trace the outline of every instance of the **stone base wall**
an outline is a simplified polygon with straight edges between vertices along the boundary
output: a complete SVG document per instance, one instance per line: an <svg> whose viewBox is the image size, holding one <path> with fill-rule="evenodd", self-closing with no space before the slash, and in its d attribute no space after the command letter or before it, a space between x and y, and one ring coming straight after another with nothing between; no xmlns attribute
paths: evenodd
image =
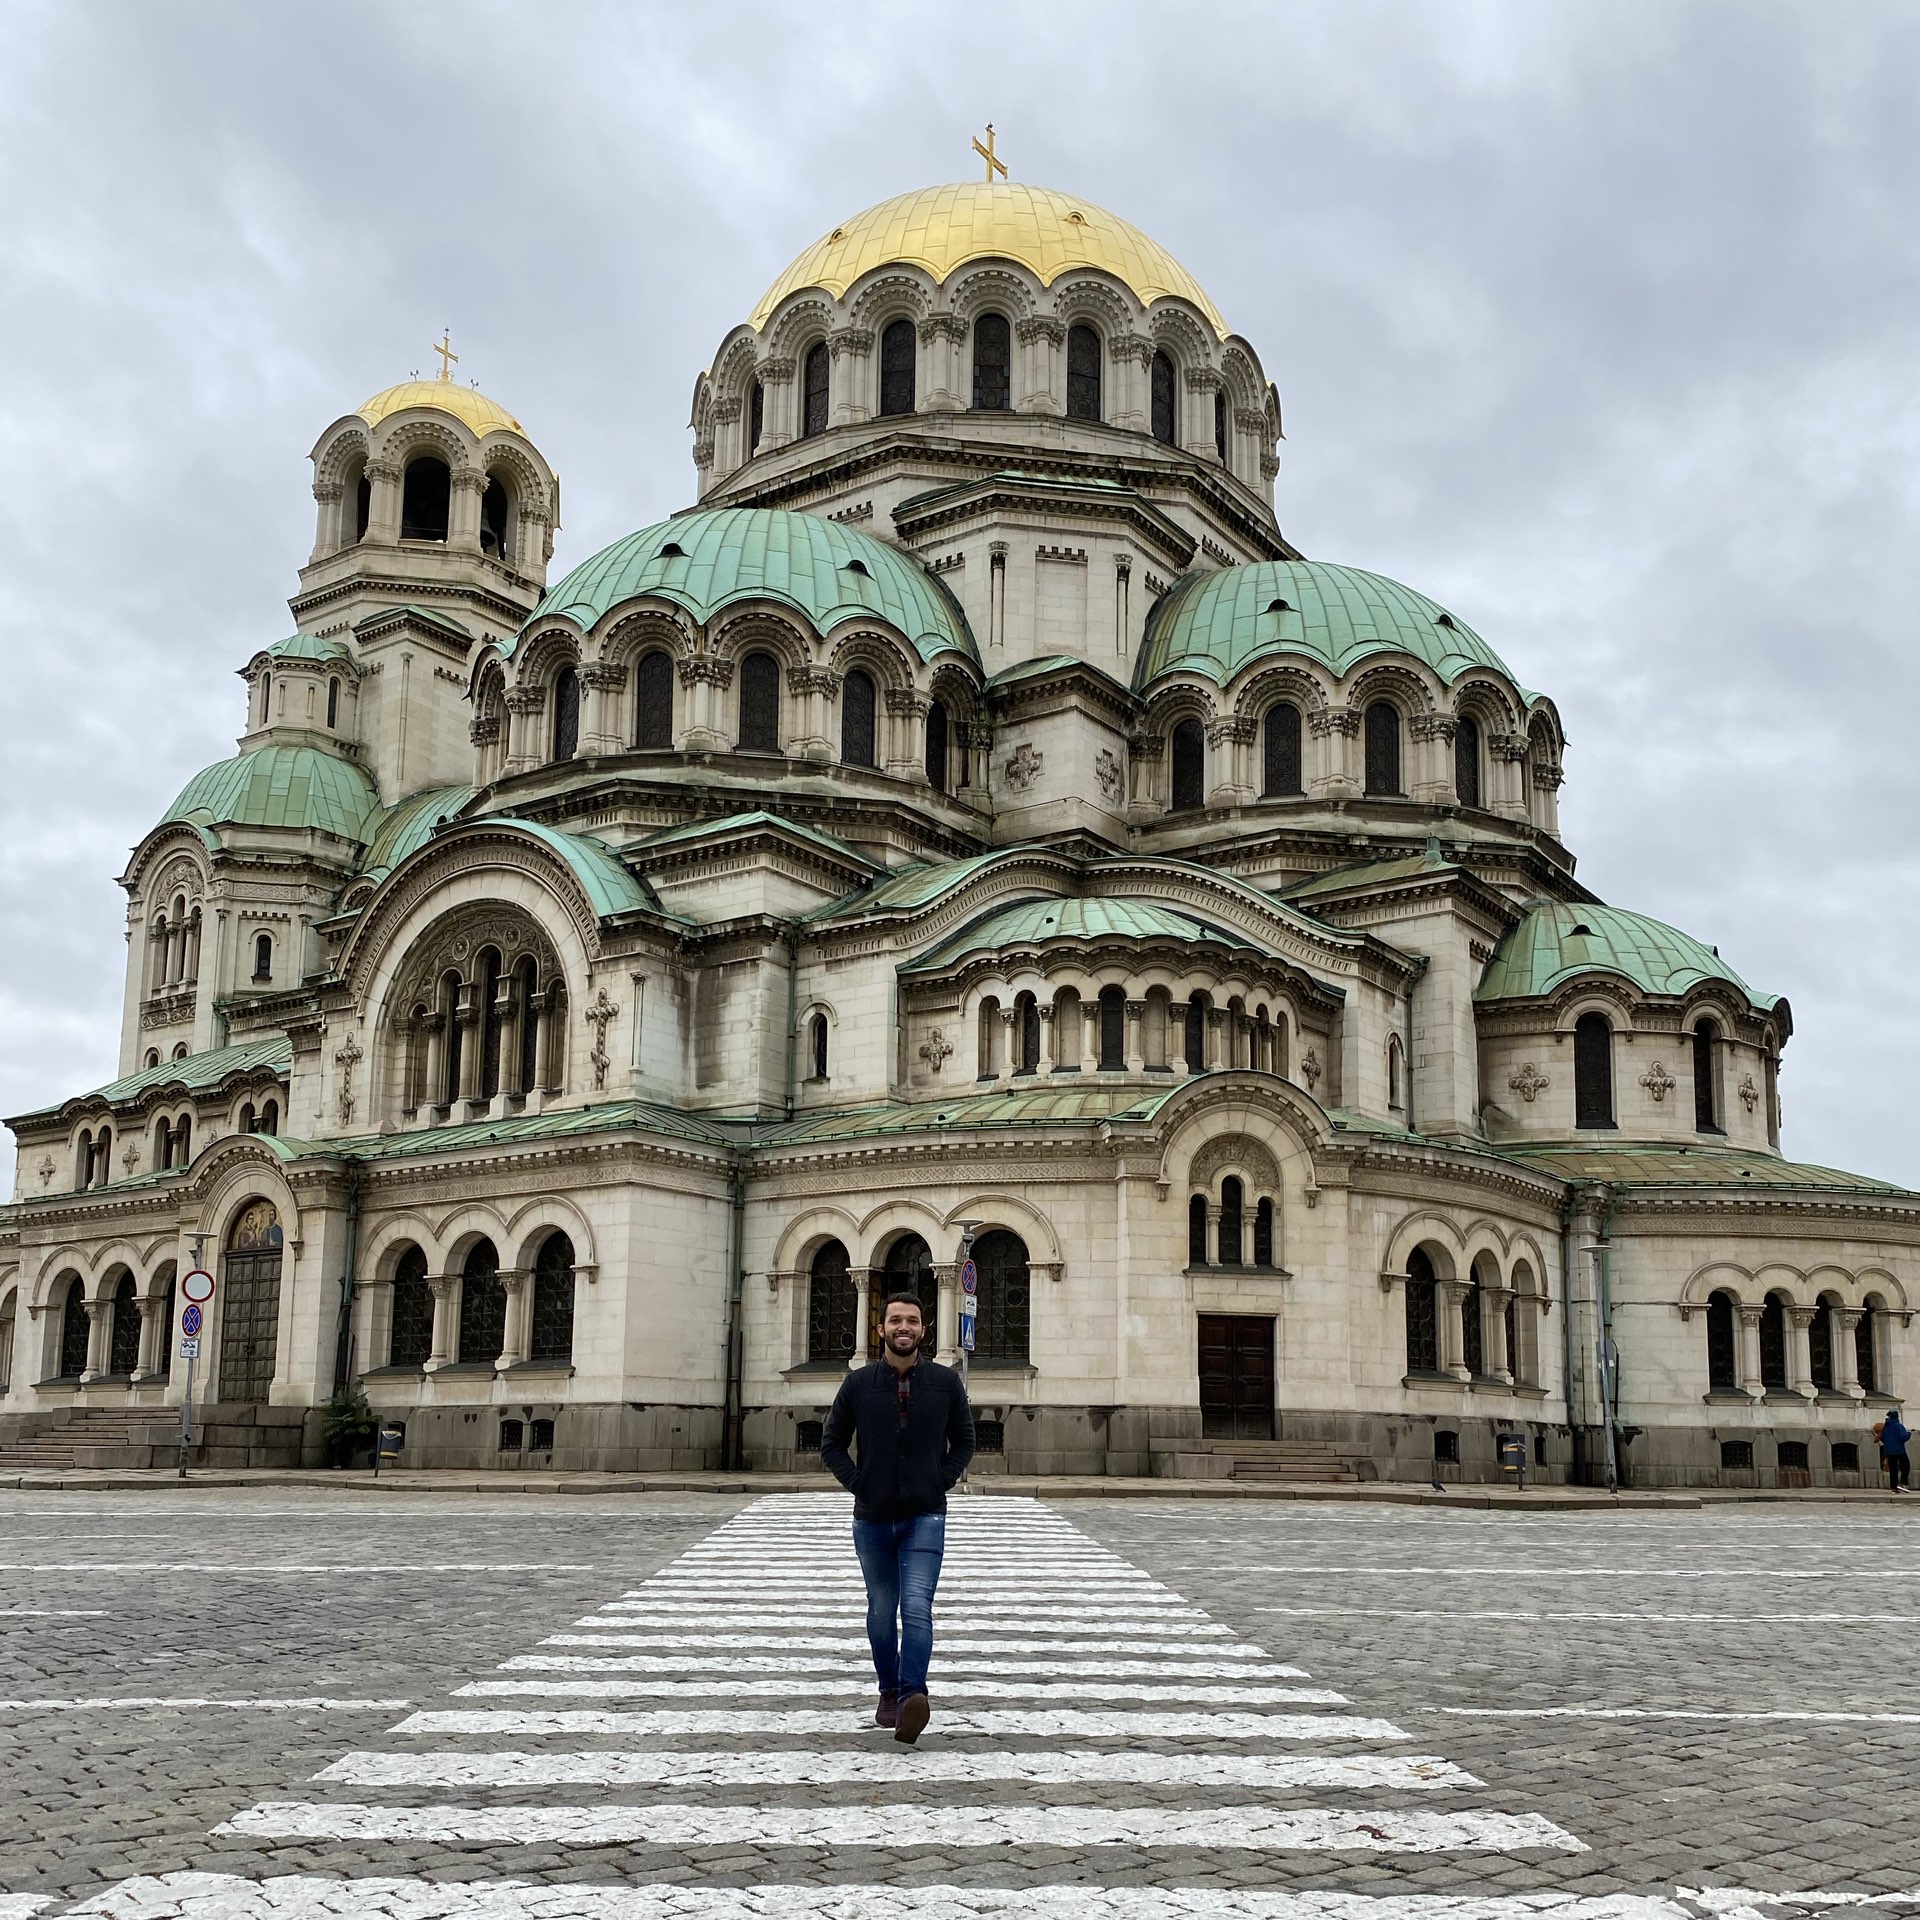
<svg viewBox="0 0 1920 1920"><path fill-rule="evenodd" d="M666 1405L635 1406L624 1403L529 1403L511 1405L382 1407L380 1419L405 1425L405 1441L396 1463L401 1468L455 1468L461 1470L651 1472L714 1470L722 1465L722 1414L719 1408ZM552 1446L536 1448L532 1442L548 1437L540 1423L552 1422Z"/></svg>
<svg viewBox="0 0 1920 1920"><path fill-rule="evenodd" d="M1623 1428L1619 1455L1622 1484L1641 1488L1716 1487L1774 1490L1813 1487L1852 1489L1883 1487L1886 1482L1871 1429L1883 1410L1868 1408L1825 1424L1809 1426L1802 1420L1773 1427L1754 1423L1753 1415L1720 1426ZM1836 1465L1835 1448L1854 1447L1857 1466ZM1740 1465L1723 1450L1743 1448L1751 1465Z"/></svg>

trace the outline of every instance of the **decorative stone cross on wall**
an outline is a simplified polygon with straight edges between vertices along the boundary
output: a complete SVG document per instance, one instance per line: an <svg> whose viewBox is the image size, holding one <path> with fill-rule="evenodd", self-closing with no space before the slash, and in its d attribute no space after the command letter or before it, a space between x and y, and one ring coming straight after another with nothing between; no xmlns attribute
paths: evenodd
<svg viewBox="0 0 1920 1920"><path fill-rule="evenodd" d="M936 1027L930 1031L918 1050L918 1056L928 1063L931 1073L938 1076L946 1059L954 1052L954 1047L945 1037L942 1029Z"/></svg>
<svg viewBox="0 0 1920 1920"><path fill-rule="evenodd" d="M1753 1112L1757 1104L1759 1096L1757 1087L1750 1073L1743 1076L1738 1089L1738 1095L1749 1115Z"/></svg>
<svg viewBox="0 0 1920 1920"><path fill-rule="evenodd" d="M1301 1075L1311 1094L1323 1070L1316 1050L1309 1048L1301 1062Z"/></svg>
<svg viewBox="0 0 1920 1920"><path fill-rule="evenodd" d="M130 1141L121 1157L128 1176L131 1177L141 1158L141 1150L137 1141Z"/></svg>
<svg viewBox="0 0 1920 1920"><path fill-rule="evenodd" d="M1023 742L1015 748L1005 764L1005 778L1008 786L1017 791L1025 791L1042 770L1045 757L1029 743Z"/></svg>
<svg viewBox="0 0 1920 1920"><path fill-rule="evenodd" d="M44 1157L38 1165L37 1170L43 1187L49 1183L57 1170L56 1163L50 1155Z"/></svg>
<svg viewBox="0 0 1920 1920"><path fill-rule="evenodd" d="M1656 1104L1664 1103L1665 1097L1678 1083L1666 1070L1661 1062L1655 1061L1647 1072L1642 1075L1639 1082L1648 1092Z"/></svg>
<svg viewBox="0 0 1920 1920"><path fill-rule="evenodd" d="M595 1030L595 1044L588 1058L594 1070L596 1090L604 1090L611 1059L606 1047L606 1030L609 1023L618 1018L620 1009L602 986L595 1001L584 1010L584 1018Z"/></svg>
<svg viewBox="0 0 1920 1920"><path fill-rule="evenodd" d="M356 1039L351 1033L344 1043L335 1053L335 1061L341 1069L338 1096L338 1113L340 1125L350 1125L353 1119L356 1105L353 1083L354 1070L364 1053Z"/></svg>
<svg viewBox="0 0 1920 1920"><path fill-rule="evenodd" d="M1546 1090L1551 1084L1549 1077L1531 1061L1526 1061L1510 1079L1508 1086L1530 1104L1534 1102L1540 1092Z"/></svg>

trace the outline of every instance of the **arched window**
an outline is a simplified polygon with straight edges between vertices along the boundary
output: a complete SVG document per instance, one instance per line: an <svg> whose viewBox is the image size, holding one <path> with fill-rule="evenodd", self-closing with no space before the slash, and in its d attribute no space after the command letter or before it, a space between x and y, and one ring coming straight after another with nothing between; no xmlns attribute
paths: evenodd
<svg viewBox="0 0 1920 1920"><path fill-rule="evenodd" d="M396 1264L391 1290L391 1309L388 1366L414 1368L422 1367L432 1355L434 1304L428 1280L428 1262L425 1253L416 1245L408 1245Z"/></svg>
<svg viewBox="0 0 1920 1920"><path fill-rule="evenodd" d="M442 976L439 995L440 1028L444 1037L442 1083L438 1096L438 1104L450 1106L460 1097L462 1058L464 1047L465 1026L458 1017L463 993L463 983L457 971L449 970Z"/></svg>
<svg viewBox="0 0 1920 1920"><path fill-rule="evenodd" d="M807 1331L807 1360L816 1363L844 1363L857 1349L857 1293L851 1276L849 1256L843 1244L833 1239L819 1249L810 1262Z"/></svg>
<svg viewBox="0 0 1920 1920"><path fill-rule="evenodd" d="M1067 415L1072 419L1097 422L1102 419L1101 337L1092 326L1077 324L1069 328L1067 338Z"/></svg>
<svg viewBox="0 0 1920 1920"><path fill-rule="evenodd" d="M915 407L915 384L917 349L916 329L912 320L901 318L889 323L882 332L880 362L880 413L884 416L912 414Z"/></svg>
<svg viewBox="0 0 1920 1920"><path fill-rule="evenodd" d="M568 996L564 982L556 978L546 987L546 1017L543 1028L546 1045L544 1058L540 1061L541 1077L538 1085L546 1091L559 1091L565 1086L567 1061L567 1024Z"/></svg>
<svg viewBox="0 0 1920 1920"><path fill-rule="evenodd" d="M94 1148L94 1185L103 1186L109 1183L113 1177L111 1159L113 1140L112 1128L102 1127L96 1138ZM190 1122L183 1118L180 1124L183 1141ZM183 1149L182 1164L186 1160Z"/></svg>
<svg viewBox="0 0 1920 1920"><path fill-rule="evenodd" d="M1297 794L1303 791L1302 721L1300 709L1290 702L1281 701L1268 708L1263 720L1263 793L1268 797Z"/></svg>
<svg viewBox="0 0 1920 1920"><path fill-rule="evenodd" d="M483 552L504 563L510 559L508 548L509 497L506 488L497 477L489 475L482 495L481 510L481 543Z"/></svg>
<svg viewBox="0 0 1920 1920"><path fill-rule="evenodd" d="M1187 1069L1190 1074L1206 1070L1206 1024L1210 1003L1209 995L1197 993L1190 997L1184 1010L1185 1037L1184 1046Z"/></svg>
<svg viewBox="0 0 1920 1920"><path fill-rule="evenodd" d="M996 1077L1001 1028L1001 1006L996 996L986 996L980 1001L978 1016L977 1077L985 1081Z"/></svg>
<svg viewBox="0 0 1920 1920"><path fill-rule="evenodd" d="M872 676L857 668L847 674L842 689L842 759L845 764L873 767L876 763L876 722L877 692Z"/></svg>
<svg viewBox="0 0 1920 1920"><path fill-rule="evenodd" d="M1817 1302L1809 1327L1809 1371L1811 1382L1818 1391L1833 1392L1835 1385L1832 1307L1834 1303L1830 1297L1823 1297Z"/></svg>
<svg viewBox="0 0 1920 1920"><path fill-rule="evenodd" d="M761 380L756 377L750 384L748 395L748 450L750 454L758 450L764 430L764 388Z"/></svg>
<svg viewBox="0 0 1920 1920"><path fill-rule="evenodd" d="M1616 1124L1614 1114L1612 1048L1612 1030L1605 1015L1592 1011L1578 1018L1574 1031L1575 1126L1584 1129L1613 1128Z"/></svg>
<svg viewBox="0 0 1920 1920"><path fill-rule="evenodd" d="M808 350L803 363L802 412L801 437L815 437L827 431L829 410L829 351L825 341L818 341Z"/></svg>
<svg viewBox="0 0 1920 1920"><path fill-rule="evenodd" d="M500 1092L501 1080L503 1025L500 992L503 962L499 948L488 946L476 957L478 977L476 992L482 1051L478 1093L482 1099L491 1100Z"/></svg>
<svg viewBox="0 0 1920 1920"><path fill-rule="evenodd" d="M89 1354L90 1321L87 1313L84 1282L77 1273L70 1275L62 1309L59 1357L59 1377L74 1380L86 1372Z"/></svg>
<svg viewBox="0 0 1920 1920"><path fill-rule="evenodd" d="M1698 1132L1720 1133L1717 1076L1718 1059L1716 1043L1719 1037L1718 1025L1710 1019L1701 1019L1693 1029L1692 1044L1695 1124Z"/></svg>
<svg viewBox="0 0 1920 1920"><path fill-rule="evenodd" d="M639 750L670 750L673 743L673 705L674 667L671 657L665 651L653 650L643 656L636 666L635 747Z"/></svg>
<svg viewBox="0 0 1920 1920"><path fill-rule="evenodd" d="M828 1020L824 1012L815 1012L808 1021L808 1049L811 1078L822 1081L828 1079Z"/></svg>
<svg viewBox="0 0 1920 1920"><path fill-rule="evenodd" d="M136 1297L136 1284L130 1272L122 1271L114 1291L107 1372L111 1375L130 1378L138 1371L139 1363L141 1320Z"/></svg>
<svg viewBox="0 0 1920 1920"><path fill-rule="evenodd" d="M1485 1295L1478 1267L1470 1271L1468 1283L1462 1303L1462 1361L1468 1372L1477 1379L1485 1374L1484 1327L1483 1314Z"/></svg>
<svg viewBox="0 0 1920 1920"><path fill-rule="evenodd" d="M1462 807L1479 808L1482 803L1481 772L1481 744L1479 723L1472 715L1458 716L1454 740L1455 782L1457 803Z"/></svg>
<svg viewBox="0 0 1920 1920"><path fill-rule="evenodd" d="M744 751L778 752L780 744L780 696L778 663L770 653L752 652L741 662L739 713L739 750Z"/></svg>
<svg viewBox="0 0 1920 1920"><path fill-rule="evenodd" d="M238 1132L249 1135L256 1133L258 1124L257 1114L254 1104L250 1101L243 1104L238 1117Z"/></svg>
<svg viewBox="0 0 1920 1920"><path fill-rule="evenodd" d="M555 677L553 689L553 718L551 759L557 762L574 758L578 745L580 713L580 691L577 671L571 665L561 666Z"/></svg>
<svg viewBox="0 0 1920 1920"><path fill-rule="evenodd" d="M1010 327L1006 317L998 313L985 313L975 321L973 331L973 406L974 410L999 411L1009 409L1011 376Z"/></svg>
<svg viewBox="0 0 1920 1920"><path fill-rule="evenodd" d="M538 966L534 958L527 954L517 964L515 1004L518 1016L519 1063L518 1091L524 1095L535 1091L540 1083L540 1028L538 999Z"/></svg>
<svg viewBox="0 0 1920 1920"><path fill-rule="evenodd" d="M555 1231L543 1241L535 1257L529 1317L528 1357L531 1362L553 1365L571 1364L576 1291L573 1246L567 1233Z"/></svg>
<svg viewBox="0 0 1920 1920"><path fill-rule="evenodd" d="M451 476L447 464L436 456L422 456L411 461L406 468L403 482L401 539L444 542L448 537Z"/></svg>
<svg viewBox="0 0 1920 1920"><path fill-rule="evenodd" d="M1789 1383L1786 1301L1782 1295L1773 1292L1767 1296L1762 1311L1759 1328L1761 1374L1763 1388L1769 1392L1787 1392Z"/></svg>
<svg viewBox="0 0 1920 1920"><path fill-rule="evenodd" d="M1397 1035L1389 1039L1387 1054L1387 1101L1390 1111L1399 1111L1404 1107L1405 1101L1403 1048Z"/></svg>
<svg viewBox="0 0 1920 1920"><path fill-rule="evenodd" d="M1001 1228L979 1235L971 1249L979 1274L975 1361L980 1364L1026 1365L1029 1359L1031 1282L1027 1246L1019 1236Z"/></svg>
<svg viewBox="0 0 1920 1920"><path fill-rule="evenodd" d="M1879 1295L1870 1293L1865 1299L1861 1313L1854 1329L1856 1373L1860 1385L1867 1394L1880 1392L1880 1377L1878 1363L1877 1325L1883 1304Z"/></svg>
<svg viewBox="0 0 1920 1920"><path fill-rule="evenodd" d="M258 1129L260 1134L271 1137L277 1136L279 1124L279 1109L276 1101L268 1100L262 1108Z"/></svg>
<svg viewBox="0 0 1920 1920"><path fill-rule="evenodd" d="M1100 1045L1098 1068L1103 1071L1120 1071L1126 1069L1126 993L1121 986L1108 986L1101 990L1099 996L1099 1023Z"/></svg>
<svg viewBox="0 0 1920 1920"><path fill-rule="evenodd" d="M1163 351L1156 351L1152 358L1150 370L1151 396L1151 431L1155 439L1169 445L1177 444L1175 368L1169 355Z"/></svg>
<svg viewBox="0 0 1920 1920"><path fill-rule="evenodd" d="M157 1048L150 1048L145 1056L144 1065L147 1070L157 1068L160 1063L160 1056Z"/></svg>
<svg viewBox="0 0 1920 1920"><path fill-rule="evenodd" d="M1242 1182L1235 1176L1228 1176L1222 1181L1218 1231L1218 1263L1223 1266L1240 1266L1244 1259L1243 1236L1244 1194Z"/></svg>
<svg viewBox="0 0 1920 1920"><path fill-rule="evenodd" d="M172 1129L168 1119L163 1117L156 1121L153 1150L153 1164L156 1171L169 1171L172 1166ZM249 1124L250 1109L243 1108L240 1120L240 1132L252 1131Z"/></svg>
<svg viewBox="0 0 1920 1920"><path fill-rule="evenodd" d="M1229 428L1229 405L1226 393L1222 390L1216 389L1214 396L1214 438L1217 457L1224 464L1229 463L1230 453Z"/></svg>
<svg viewBox="0 0 1920 1920"><path fill-rule="evenodd" d="M925 744L925 770L928 781L934 790L944 794L949 790L949 716L944 703L936 698L930 704L926 721Z"/></svg>
<svg viewBox="0 0 1920 1920"><path fill-rule="evenodd" d="M1416 1248L1408 1257L1405 1306L1407 1365L1409 1374L1433 1373L1439 1371L1438 1321L1436 1307L1437 1280L1431 1259L1423 1249Z"/></svg>
<svg viewBox="0 0 1920 1920"><path fill-rule="evenodd" d="M1024 992L1016 998L1016 1042L1019 1056L1014 1072L1025 1075L1035 1074L1039 1070L1041 1046L1041 1024L1036 997L1030 992Z"/></svg>
<svg viewBox="0 0 1920 1920"><path fill-rule="evenodd" d="M326 725L328 729L336 729L338 725L338 714L340 683L338 677L330 677L328 682L326 714Z"/></svg>
<svg viewBox="0 0 1920 1920"><path fill-rule="evenodd" d="M913 1293L922 1303L925 1333L921 1351L931 1355L938 1344L938 1284L930 1249L920 1235L910 1233L902 1235L888 1250L881 1275L881 1285L870 1292L869 1352L877 1354L882 1350L879 1329L887 1297L897 1293Z"/></svg>
<svg viewBox="0 0 1920 1920"><path fill-rule="evenodd" d="M272 698L272 677L270 673L263 672L260 678L260 694L261 698L260 723L263 726L271 724L272 716L271 702Z"/></svg>
<svg viewBox="0 0 1920 1920"><path fill-rule="evenodd" d="M488 1364L498 1360L504 1348L506 1296L500 1277L498 1255L492 1243L484 1238L474 1245L463 1262L458 1328L457 1360L463 1364Z"/></svg>
<svg viewBox="0 0 1920 1920"><path fill-rule="evenodd" d="M1208 1265L1208 1203L1205 1194L1197 1193L1190 1197L1188 1212L1188 1264L1194 1268Z"/></svg>
<svg viewBox="0 0 1920 1920"><path fill-rule="evenodd" d="M253 982L258 983L270 983L272 978L273 946L272 935L260 932L255 938L253 960Z"/></svg>
<svg viewBox="0 0 1920 1920"><path fill-rule="evenodd" d="M11 1390L16 1323L17 1291L9 1291L0 1302L0 1397Z"/></svg>
<svg viewBox="0 0 1920 1920"><path fill-rule="evenodd" d="M355 485L354 523L355 527L355 543L365 538L370 520L371 498L371 480L363 469Z"/></svg>
<svg viewBox="0 0 1920 1920"><path fill-rule="evenodd" d="M1712 1394L1738 1394L1740 1390L1740 1316L1732 1295L1719 1291L1707 1304L1707 1393Z"/></svg>
<svg viewBox="0 0 1920 1920"><path fill-rule="evenodd" d="M1255 1215L1253 1263L1258 1268L1271 1269L1275 1266L1274 1245L1274 1206L1271 1198L1261 1198L1257 1204Z"/></svg>
<svg viewBox="0 0 1920 1920"><path fill-rule="evenodd" d="M1372 702L1365 710L1365 793L1371 796L1397 796L1401 794L1401 723L1399 711L1390 701Z"/></svg>
<svg viewBox="0 0 1920 1920"><path fill-rule="evenodd" d="M1189 716L1175 723L1171 737L1171 805L1174 810L1197 808L1204 804L1205 767L1205 733L1203 723L1197 717Z"/></svg>

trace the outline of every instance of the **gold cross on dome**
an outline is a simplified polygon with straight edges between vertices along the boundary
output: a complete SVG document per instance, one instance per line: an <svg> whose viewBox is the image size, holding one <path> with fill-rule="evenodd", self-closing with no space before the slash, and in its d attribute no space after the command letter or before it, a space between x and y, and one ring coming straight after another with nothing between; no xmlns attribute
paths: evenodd
<svg viewBox="0 0 1920 1920"><path fill-rule="evenodd" d="M984 145L977 136L972 141L972 148L986 163L986 182L991 185L997 173L1003 179L1009 177L1007 166L996 157L994 127L988 122L986 129L986 140Z"/></svg>
<svg viewBox="0 0 1920 1920"><path fill-rule="evenodd" d="M431 350L440 356L442 363L439 378L444 381L450 379L450 364L458 363L460 356L452 352L450 345L450 329L445 329L443 335L443 341L435 345Z"/></svg>

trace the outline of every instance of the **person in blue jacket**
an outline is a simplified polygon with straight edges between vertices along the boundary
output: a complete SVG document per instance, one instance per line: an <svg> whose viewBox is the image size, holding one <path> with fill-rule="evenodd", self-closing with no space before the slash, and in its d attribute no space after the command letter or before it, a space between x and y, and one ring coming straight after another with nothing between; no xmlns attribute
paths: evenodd
<svg viewBox="0 0 1920 1920"><path fill-rule="evenodd" d="M1896 1493L1908 1493L1910 1466L1908 1451L1910 1430L1903 1424L1898 1408L1888 1409L1884 1420L1875 1430L1879 1445L1882 1465L1887 1474L1891 1490Z"/></svg>
<svg viewBox="0 0 1920 1920"><path fill-rule="evenodd" d="M974 1451L974 1429L964 1385L957 1373L924 1356L925 1312L916 1295L902 1293L886 1300L881 1321L882 1359L847 1375L824 1426L820 1457L855 1500L853 1534L868 1597L867 1627L880 1695L874 1721L908 1744L915 1742L930 1718L927 1678L932 1648L932 1609L944 1551L946 1494L958 1482Z"/></svg>

